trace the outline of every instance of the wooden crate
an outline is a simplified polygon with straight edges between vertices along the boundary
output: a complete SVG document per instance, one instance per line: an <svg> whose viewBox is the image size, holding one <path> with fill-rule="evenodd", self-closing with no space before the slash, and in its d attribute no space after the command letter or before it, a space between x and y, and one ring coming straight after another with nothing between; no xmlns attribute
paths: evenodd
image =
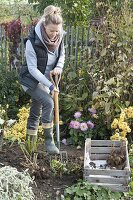
<svg viewBox="0 0 133 200"><path fill-rule="evenodd" d="M128 186L130 179L130 170L129 159L128 155L127 142L125 141L123 141L126 154L126 165L124 169L123 170L111 169L109 167L105 169L94 168L90 167L90 162L94 162L98 161L102 162L102 161L106 162L106 160L108 157L112 149L112 147L116 147L114 148L119 149L122 143L121 141L101 140L92 140L89 138L87 138L85 142L85 146L84 165L84 179L89 181L92 184L96 185L100 185L104 187L108 188L113 191L126 192L129 190L129 186Z"/></svg>

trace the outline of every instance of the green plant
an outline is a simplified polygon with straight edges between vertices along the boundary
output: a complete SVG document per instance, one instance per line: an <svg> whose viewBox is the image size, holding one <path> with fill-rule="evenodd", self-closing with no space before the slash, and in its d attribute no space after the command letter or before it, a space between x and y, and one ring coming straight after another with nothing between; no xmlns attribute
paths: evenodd
<svg viewBox="0 0 133 200"><path fill-rule="evenodd" d="M60 97L61 111L62 114L65 119L66 123L70 120L70 115L71 115L77 110L81 111L84 110L84 114L88 115L87 114L87 108L91 106L92 105L91 98L92 100L91 92L92 94L91 85L92 81L88 76L87 70L88 66L86 66L86 62L84 65L84 62L85 58L84 58L82 67L80 68L77 62L77 67L75 67L70 64L64 69L63 77L62 93L61 91ZM80 56L77 61L78 63L80 60ZM90 59L90 53L88 56L89 56ZM82 40L82 38L79 39Z"/></svg>
<svg viewBox="0 0 133 200"><path fill-rule="evenodd" d="M12 119L10 119L9 121L7 116L6 109L5 111L1 105L0 106L0 129L4 129L4 130L12 125L17 121ZM7 106L8 108L8 105Z"/></svg>
<svg viewBox="0 0 133 200"><path fill-rule="evenodd" d="M104 16L103 23L98 26L93 26L92 29L94 32L95 41L96 45L93 45L94 50L93 63L94 68L91 70L88 69L88 73L92 78L94 89L92 96L93 104L96 108L100 108L107 126L110 130L110 124L113 118L120 112L120 108L127 107L132 105L132 73L132 65L133 67L132 58L132 52L133 48L131 44L133 32L131 25L133 21L132 14L128 1L124 0L121 9L115 10L110 4L106 7L107 3L101 3L107 8L107 15Z"/></svg>
<svg viewBox="0 0 133 200"><path fill-rule="evenodd" d="M5 64L7 63L2 62L2 60L0 60L0 96L0 103L3 108L6 112L8 118L12 118L12 119L16 118L17 112L18 114L18 109L24 105L26 105L29 100L29 97L26 95L25 94L20 85L18 81L18 75L15 70L9 71L11 70L7 69L9 67Z"/></svg>
<svg viewBox="0 0 133 200"><path fill-rule="evenodd" d="M7 119L8 119L6 110L0 105L0 129L4 129L4 128L6 124ZM8 108L8 105L7 106Z"/></svg>
<svg viewBox="0 0 133 200"><path fill-rule="evenodd" d="M115 192L111 192L110 190L100 187L92 185L89 182L85 181L79 181L78 183L73 185L70 187L66 188L64 193L65 197L65 200L104 200L114 200L112 199L119 200L125 200L124 194L123 193Z"/></svg>
<svg viewBox="0 0 133 200"><path fill-rule="evenodd" d="M53 159L52 159L50 163L50 166L52 170L53 171L55 176L63 177L62 176L63 174L67 172L66 163L63 163L57 160Z"/></svg>
<svg viewBox="0 0 133 200"><path fill-rule="evenodd" d="M37 162L38 150L39 140L33 139L35 140L31 140L30 136L26 141L22 143L21 141L20 146L20 147L26 159L26 162L30 165L35 169L39 166L37 166Z"/></svg>
<svg viewBox="0 0 133 200"><path fill-rule="evenodd" d="M89 119L87 119L87 120L83 117L81 112L75 112L75 115L74 113L75 120L72 120L69 125L70 131L69 130L70 138L71 140L74 145L83 145L85 141L86 138L91 137L93 133L94 123ZM90 108L87 110L89 110L91 114L90 117L94 119L94 117L97 118L98 116L96 114L96 110L94 108Z"/></svg>
<svg viewBox="0 0 133 200"><path fill-rule="evenodd" d="M52 159L50 162L50 166L52 170L53 171L55 176L63 177L61 176L64 174L68 175L73 174L79 174L77 173L81 172L81 166L80 164L67 162L66 163L64 162L59 161L61 160Z"/></svg>
<svg viewBox="0 0 133 200"><path fill-rule="evenodd" d="M9 166L5 166L5 167L0 168L0 199L3 200L32 200L34 199L34 195L31 187L30 184L33 184L33 179L32 179L26 169L24 172L18 172L17 169Z"/></svg>
<svg viewBox="0 0 133 200"><path fill-rule="evenodd" d="M69 163L68 161L66 168L67 166L67 174L75 174L75 175L80 173L82 170L82 166L80 164L76 163Z"/></svg>

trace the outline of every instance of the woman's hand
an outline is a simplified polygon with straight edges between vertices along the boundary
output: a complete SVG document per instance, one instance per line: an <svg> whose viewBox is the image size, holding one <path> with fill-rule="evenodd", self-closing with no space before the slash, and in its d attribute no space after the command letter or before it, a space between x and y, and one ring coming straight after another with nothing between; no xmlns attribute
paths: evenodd
<svg viewBox="0 0 133 200"><path fill-rule="evenodd" d="M50 72L54 75L58 75L62 73L62 68L58 67L56 67Z"/></svg>

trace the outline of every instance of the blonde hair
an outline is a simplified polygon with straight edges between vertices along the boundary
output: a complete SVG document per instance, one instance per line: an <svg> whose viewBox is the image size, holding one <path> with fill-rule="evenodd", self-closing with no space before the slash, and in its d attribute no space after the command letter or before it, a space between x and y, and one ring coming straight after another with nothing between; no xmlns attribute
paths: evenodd
<svg viewBox="0 0 133 200"><path fill-rule="evenodd" d="M49 6L48 6L44 9L44 13L42 17L43 18L41 18L45 25L47 25L51 23L55 24L59 25L57 24L62 24L63 22L62 16L61 13L61 9L58 7L51 5Z"/></svg>

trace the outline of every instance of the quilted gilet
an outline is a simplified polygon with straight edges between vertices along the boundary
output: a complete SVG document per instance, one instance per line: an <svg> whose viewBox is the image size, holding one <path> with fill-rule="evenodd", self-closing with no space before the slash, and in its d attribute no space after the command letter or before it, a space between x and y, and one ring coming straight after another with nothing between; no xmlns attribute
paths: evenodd
<svg viewBox="0 0 133 200"><path fill-rule="evenodd" d="M37 60L37 67L40 72L44 74L46 69L48 57L48 54L47 49L41 41L35 32L35 27L31 28L30 33L27 39L29 39L31 42L35 52L36 52ZM19 76L20 85L21 84L29 88L29 89L33 89L37 86L38 82L30 73L28 69L28 67L26 63L21 67L20 71ZM57 59L54 67L56 67L56 65L60 56L61 45L60 43L59 50L59 51Z"/></svg>

